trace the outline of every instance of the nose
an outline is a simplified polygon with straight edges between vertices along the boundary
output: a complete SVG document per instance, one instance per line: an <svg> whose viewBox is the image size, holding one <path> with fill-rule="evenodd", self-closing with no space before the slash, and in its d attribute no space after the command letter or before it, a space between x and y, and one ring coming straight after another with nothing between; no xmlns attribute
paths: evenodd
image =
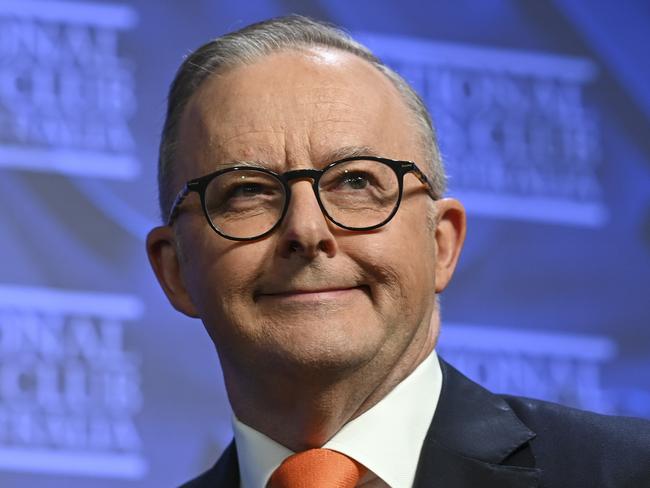
<svg viewBox="0 0 650 488"><path fill-rule="evenodd" d="M281 256L287 258L298 256L307 259L315 259L320 253L324 253L326 257L333 257L337 251L337 243L332 231L331 225L319 205L310 180L300 180L291 183L291 195L288 208L279 230L279 251Z"/></svg>

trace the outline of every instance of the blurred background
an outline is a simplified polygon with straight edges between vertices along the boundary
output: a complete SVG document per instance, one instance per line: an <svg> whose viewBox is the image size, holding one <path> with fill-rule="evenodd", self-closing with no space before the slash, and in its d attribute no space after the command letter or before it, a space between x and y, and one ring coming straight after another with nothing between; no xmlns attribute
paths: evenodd
<svg viewBox="0 0 650 488"><path fill-rule="evenodd" d="M468 241L452 286L442 296L443 328L439 353L471 377L494 390L538 397L600 412L650 418L650 74L647 47L650 40L650 3L643 1L533 0L377 1L309 0L187 1L3 0L0 4L0 412L0 487L174 487L212 465L231 438L230 415L216 354L200 322L180 316L167 303L150 270L144 250L144 235L158 223L156 177L157 149L169 84L184 55L211 38L272 16L296 12L339 24L365 43L416 87L433 113L450 179L449 193L463 200L469 211Z"/></svg>

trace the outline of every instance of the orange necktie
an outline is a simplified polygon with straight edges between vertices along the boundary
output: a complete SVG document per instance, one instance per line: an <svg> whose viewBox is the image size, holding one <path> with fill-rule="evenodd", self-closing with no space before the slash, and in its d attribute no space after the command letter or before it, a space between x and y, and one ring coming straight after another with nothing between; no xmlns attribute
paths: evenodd
<svg viewBox="0 0 650 488"><path fill-rule="evenodd" d="M320 448L316 448L294 454L286 459L273 473L268 484L268 488L351 488L355 487L360 477L366 472L366 468L352 459L336 451Z"/></svg>

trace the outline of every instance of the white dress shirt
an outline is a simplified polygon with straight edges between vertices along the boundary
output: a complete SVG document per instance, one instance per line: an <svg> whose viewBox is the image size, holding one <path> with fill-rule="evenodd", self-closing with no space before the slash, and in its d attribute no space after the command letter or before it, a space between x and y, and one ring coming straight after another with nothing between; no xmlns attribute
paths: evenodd
<svg viewBox="0 0 650 488"><path fill-rule="evenodd" d="M434 350L415 370L378 403L358 417L347 423L322 447L338 451L356 460L368 468L369 472L361 481L360 485L367 487L411 488L413 483L423 442L436 409L442 385L442 375L436 354ZM233 415L233 427L241 478L241 488L265 488L270 476L281 463L294 452L241 422ZM373 480L373 474L380 478Z"/></svg>

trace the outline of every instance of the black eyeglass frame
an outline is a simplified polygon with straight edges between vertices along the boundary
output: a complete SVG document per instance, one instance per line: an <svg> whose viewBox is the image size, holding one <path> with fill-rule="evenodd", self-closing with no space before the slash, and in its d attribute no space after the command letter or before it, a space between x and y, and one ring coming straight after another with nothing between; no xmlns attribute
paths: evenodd
<svg viewBox="0 0 650 488"><path fill-rule="evenodd" d="M176 196L170 210L167 222L168 227L172 224L184 199L192 192L199 193L202 209L208 223L215 232L226 239L237 241L251 241L260 239L272 233L280 224L286 215L291 197L291 188L289 184L292 180L303 179L311 179L313 190L322 213L334 224L344 229L354 231L367 231L376 229L385 225L393 218L400 206L403 193L403 179L406 174L413 173L425 187L429 196L435 201L439 199L436 195L430 181L414 162L391 159L373 156L353 156L334 161L322 169L305 169L291 170L280 174L266 168L255 166L235 166L216 171L188 181ZM286 196L283 209L277 222L268 230L256 236L250 237L234 237L226 234L216 227L209 215L206 204L205 197L206 188L213 179L223 174L239 170L258 171L272 176L282 184ZM358 160L369 160L388 165L394 172L398 181L398 196L392 211L382 222L374 225L360 228L347 226L336 221L328 212L322 202L320 195L319 182L323 174L330 169L340 164Z"/></svg>

